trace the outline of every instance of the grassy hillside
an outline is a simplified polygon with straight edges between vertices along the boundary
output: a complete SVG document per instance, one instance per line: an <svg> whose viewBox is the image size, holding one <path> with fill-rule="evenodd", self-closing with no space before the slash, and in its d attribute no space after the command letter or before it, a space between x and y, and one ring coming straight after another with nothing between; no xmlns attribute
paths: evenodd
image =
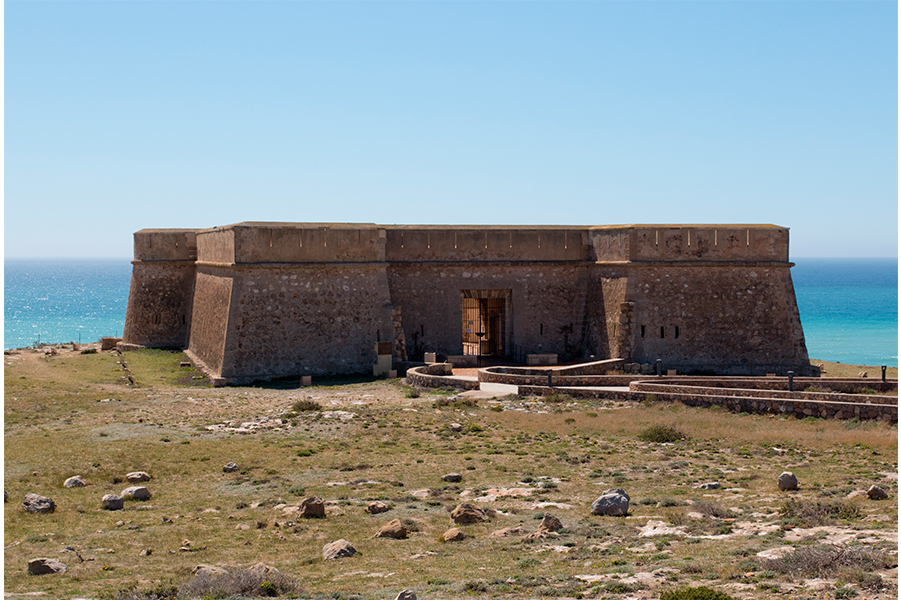
<svg viewBox="0 0 901 600"><path fill-rule="evenodd" d="M281 591L299 597L390 599L407 587L423 598L495 597L652 598L681 586L709 586L738 598L787 597L882 597L896 593L897 485L897 427L880 423L782 419L663 404L637 405L597 401L544 402L520 397L474 401L445 392L413 394L399 382L330 383L307 388L281 386L214 389L176 353L154 351L84 354L62 349L57 357L22 350L6 356L5 383L5 591L14 598L39 591L60 598L151 597L182 587L179 596L225 597L226 591L204 591L190 572L198 564L219 565L238 572L262 561L297 582ZM120 512L101 509L101 496L128 488L126 472L148 471L150 501L128 501ZM443 542L442 533L454 526L448 512L462 501L496 512L488 522L459 526L467 536L462 542ZM591 502L609 488L623 488L632 498L628 517L591 516ZM58 558L68 565L66 574L27 575L27 561L36 557ZM352 542L360 554L336 561L323 561L321 547L341 537ZM53 514L28 514L20 506L29 491L52 497L58 507ZM301 519L292 507L311 495L326 500L326 519ZM560 519L565 529L529 544L521 538L536 531L545 511ZM410 532L407 539L374 538L379 526L399 518ZM784 469L793 471L801 482L798 492L779 492L775 480ZM674 428L686 437L665 444L653 435L655 426ZM859 493L875 483L887 491L890 499L876 502ZM831 545L841 548L848 564L815 554ZM392 510L373 516L363 510L370 501L383 500ZM768 561L760 552L786 553L793 549L810 554ZM81 474L89 486L66 489L63 480ZM461 483L443 482L442 475L454 471L464 476ZM697 485L717 481L720 489L704 490ZM229 461L240 465L235 473L222 471ZM493 535L513 527L510 536Z"/></svg>

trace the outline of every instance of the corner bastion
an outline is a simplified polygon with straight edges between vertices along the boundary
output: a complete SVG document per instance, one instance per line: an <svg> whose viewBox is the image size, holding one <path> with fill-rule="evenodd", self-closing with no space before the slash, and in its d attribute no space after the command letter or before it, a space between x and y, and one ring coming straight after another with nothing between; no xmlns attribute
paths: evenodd
<svg viewBox="0 0 901 600"><path fill-rule="evenodd" d="M218 384L239 384L262 379L336 373L378 373L433 352L446 356L470 355L523 363L528 355L556 355L562 360L623 359L637 364L661 360L664 368L699 374L759 375L770 373L812 374L791 280L787 228L770 225L479 226L439 226L247 222L210 229L150 229L134 233L135 258L123 340L125 347L180 347Z"/></svg>

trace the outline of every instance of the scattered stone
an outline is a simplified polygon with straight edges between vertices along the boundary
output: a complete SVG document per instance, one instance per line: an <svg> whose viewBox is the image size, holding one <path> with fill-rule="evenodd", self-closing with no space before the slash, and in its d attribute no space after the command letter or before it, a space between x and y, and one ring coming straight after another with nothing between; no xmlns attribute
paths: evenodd
<svg viewBox="0 0 901 600"><path fill-rule="evenodd" d="M137 500L142 501L149 500L152 496L151 492L146 487L140 486L134 486L124 489L119 495L126 500Z"/></svg>
<svg viewBox="0 0 901 600"><path fill-rule="evenodd" d="M786 471L780 475L777 482L778 486L781 491L792 491L798 489L798 481L796 476L792 472Z"/></svg>
<svg viewBox="0 0 901 600"><path fill-rule="evenodd" d="M247 569L250 571L258 575L262 576L266 576L271 575L280 574L280 571L276 568L272 566L262 563L258 563Z"/></svg>
<svg viewBox="0 0 901 600"><path fill-rule="evenodd" d="M549 513L545 511L541 524L539 525L538 532L557 532L564 528L560 520Z"/></svg>
<svg viewBox="0 0 901 600"><path fill-rule="evenodd" d="M339 539L325 545L322 550L323 560L333 560L346 557L350 557L357 553L357 552L350 542L344 539Z"/></svg>
<svg viewBox="0 0 901 600"><path fill-rule="evenodd" d="M8 498L9 496L7 491L4 491L4 503L8 502Z"/></svg>
<svg viewBox="0 0 901 600"><path fill-rule="evenodd" d="M190 571L197 576L206 576L210 578L213 578L229 574L227 570L221 567L205 564L198 564Z"/></svg>
<svg viewBox="0 0 901 600"><path fill-rule="evenodd" d="M451 511L450 515L455 524L472 524L487 521L488 517L484 511L468 503L461 503L456 508Z"/></svg>
<svg viewBox="0 0 901 600"><path fill-rule="evenodd" d="M223 466L223 471L226 472L233 472L238 471L239 468L238 464L233 462L230 462Z"/></svg>
<svg viewBox="0 0 901 600"><path fill-rule="evenodd" d="M461 482L463 478L461 474L454 472L446 474L442 477L442 481L453 483L457 483Z"/></svg>
<svg viewBox="0 0 901 600"><path fill-rule="evenodd" d="M493 532L489 535L492 537L510 537L522 534L525 531L520 527L516 526L514 527L504 528Z"/></svg>
<svg viewBox="0 0 901 600"><path fill-rule="evenodd" d="M613 488L605 491L602 495L593 502L591 508L591 513L597 515L626 516L628 512L630 497L624 490L617 488Z"/></svg>
<svg viewBox="0 0 901 600"><path fill-rule="evenodd" d="M116 522L115 527L123 527L125 524L125 522L121 520Z"/></svg>
<svg viewBox="0 0 901 600"><path fill-rule="evenodd" d="M721 485L719 482L709 482L701 484L696 488L700 489L709 490L720 489Z"/></svg>
<svg viewBox="0 0 901 600"><path fill-rule="evenodd" d="M300 508L298 512L298 516L305 518L326 518L325 505L322 499L318 497L311 497L309 498L305 498L300 504Z"/></svg>
<svg viewBox="0 0 901 600"><path fill-rule="evenodd" d="M125 476L128 481L132 483L137 483L151 480L151 476L147 473L143 471L137 471L135 472L130 472Z"/></svg>
<svg viewBox="0 0 901 600"><path fill-rule="evenodd" d="M886 491L880 487L875 485L871 485L867 490L867 496L872 500L880 500L887 499L888 495Z"/></svg>
<svg viewBox="0 0 901 600"><path fill-rule="evenodd" d="M378 514L389 511L391 508L387 503L380 501L373 501L368 504L365 510L368 514Z"/></svg>
<svg viewBox="0 0 901 600"><path fill-rule="evenodd" d="M412 590L406 589L400 592L396 597L395 600L417 600L416 594Z"/></svg>
<svg viewBox="0 0 901 600"><path fill-rule="evenodd" d="M462 424L456 423L451 423L450 422L449 427L453 432L462 432L463 428Z"/></svg>
<svg viewBox="0 0 901 600"><path fill-rule="evenodd" d="M60 573L65 573L67 570L67 566L57 559L49 558L35 558L28 562L27 570L29 574L38 575Z"/></svg>
<svg viewBox="0 0 901 600"><path fill-rule="evenodd" d="M149 549L145 549L140 552L140 556L148 556L152 555L153 550L148 548Z"/></svg>
<svg viewBox="0 0 901 600"><path fill-rule="evenodd" d="M530 544L545 539L549 536L546 532L539 531L532 533L525 536L521 540L523 544Z"/></svg>
<svg viewBox="0 0 901 600"><path fill-rule="evenodd" d="M863 371L858 373L858 378L868 378L868 373L867 371Z"/></svg>
<svg viewBox="0 0 901 600"><path fill-rule="evenodd" d="M67 488L85 487L87 485L81 475L76 475L65 480L63 486Z"/></svg>
<svg viewBox="0 0 901 600"><path fill-rule="evenodd" d="M445 542L449 542L462 541L466 536L463 531L457 528L452 528L443 533L443 538Z"/></svg>
<svg viewBox="0 0 901 600"><path fill-rule="evenodd" d="M238 530L249 530L250 528L251 527L247 524L240 523L236 525L235 529Z"/></svg>
<svg viewBox="0 0 901 600"><path fill-rule="evenodd" d="M406 528L399 519L395 519L384 525L377 532L374 537L387 537L395 539L405 539L408 533Z"/></svg>
<svg viewBox="0 0 901 600"><path fill-rule="evenodd" d="M25 496L23 503L23 508L30 513L53 513L56 507L54 502L51 498L32 493L30 493Z"/></svg>
<svg viewBox="0 0 901 600"><path fill-rule="evenodd" d="M116 494L107 494L102 497L102 507L107 510L121 510L124 506L124 501L122 497Z"/></svg>

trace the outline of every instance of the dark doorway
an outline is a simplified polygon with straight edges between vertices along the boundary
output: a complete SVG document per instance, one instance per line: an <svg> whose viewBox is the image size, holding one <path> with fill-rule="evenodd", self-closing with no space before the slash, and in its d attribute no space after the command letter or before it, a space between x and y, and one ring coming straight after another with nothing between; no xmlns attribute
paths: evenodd
<svg viewBox="0 0 901 600"><path fill-rule="evenodd" d="M483 357L507 357L507 327L508 313L507 309L510 296L510 290L465 290L461 292L462 312L462 338L464 355L473 355Z"/></svg>

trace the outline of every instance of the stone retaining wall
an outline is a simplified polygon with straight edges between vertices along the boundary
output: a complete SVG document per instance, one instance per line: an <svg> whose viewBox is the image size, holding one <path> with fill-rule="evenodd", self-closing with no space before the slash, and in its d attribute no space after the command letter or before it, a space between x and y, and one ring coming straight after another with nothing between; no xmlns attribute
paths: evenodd
<svg viewBox="0 0 901 600"><path fill-rule="evenodd" d="M480 385L478 381L468 380L436 374L430 374L430 370L438 371L438 369L431 369L432 365L410 368L405 376L409 384L417 387L434 388L450 387L468 390L478 390ZM443 365L434 365L437 367L443 367Z"/></svg>
<svg viewBox="0 0 901 600"><path fill-rule="evenodd" d="M630 391L636 392L659 393L670 394L675 393L705 396L723 396L724 392L733 397L764 398L771 398L789 400L826 402L837 402L863 404L897 405L897 396L848 394L821 392L812 392L757 389L731 388L727 390L721 387L706 387L687 385L674 385L670 383L662 383L643 381L637 381L630 384Z"/></svg>
<svg viewBox="0 0 901 600"><path fill-rule="evenodd" d="M629 401L666 400L680 402L688 406L701 407L719 406L735 412L790 415L800 418L811 417L844 419L879 420L897 423L898 417L897 405L875 404L863 402L840 402L816 400L803 400L738 396L729 394L717 395L671 391L672 386L665 391L650 392L638 391L621 392L622 391L539 386L519 386L520 395L542 396L560 392L576 398L590 398L620 401Z"/></svg>

